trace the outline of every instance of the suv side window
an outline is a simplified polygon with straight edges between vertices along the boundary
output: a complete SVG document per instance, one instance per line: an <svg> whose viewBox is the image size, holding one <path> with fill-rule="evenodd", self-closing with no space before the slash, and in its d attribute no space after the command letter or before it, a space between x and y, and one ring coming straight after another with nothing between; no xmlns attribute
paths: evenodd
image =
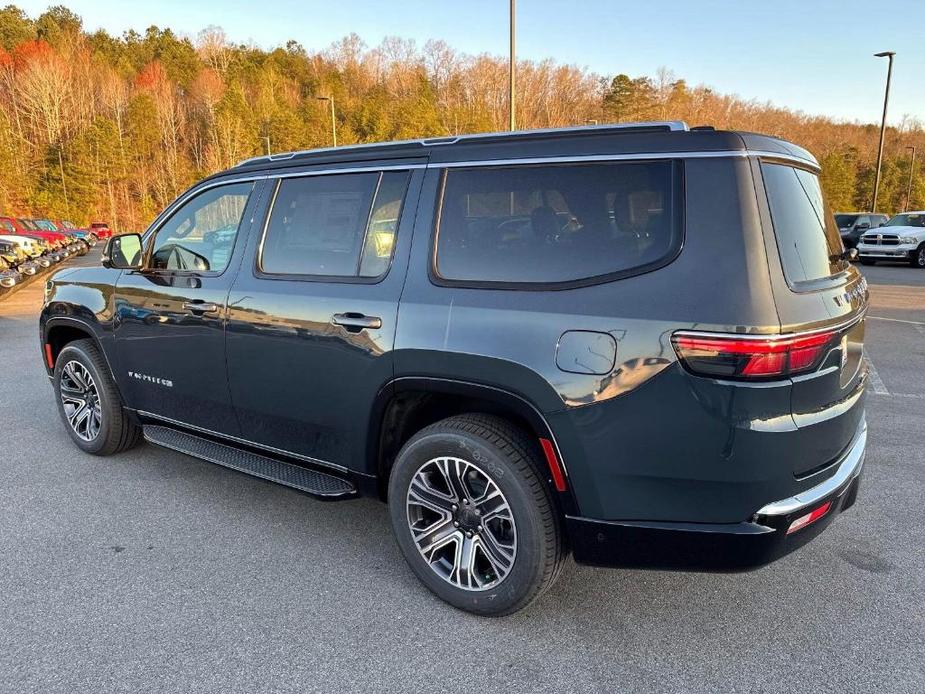
<svg viewBox="0 0 925 694"><path fill-rule="evenodd" d="M576 164L449 169L445 174L433 270L439 280L472 284L493 283L540 285L588 281L631 274L669 262L681 248L681 227L677 218L676 163L662 162Z"/></svg>
<svg viewBox="0 0 925 694"><path fill-rule="evenodd" d="M320 175L281 179L278 184L258 259L258 270L264 274L343 278L377 278L383 276L390 266L399 216L410 177L408 172L369 172Z"/></svg>
<svg viewBox="0 0 925 694"><path fill-rule="evenodd" d="M150 258L150 269L165 270L221 273L227 267L247 201L254 187L252 181L219 186L199 193L178 208L156 232Z"/></svg>
<svg viewBox="0 0 925 694"><path fill-rule="evenodd" d="M841 257L844 250L835 221L825 202L817 175L806 170L779 163L762 162L761 167L775 235L785 276L791 285L828 278L845 270L849 264Z"/></svg>

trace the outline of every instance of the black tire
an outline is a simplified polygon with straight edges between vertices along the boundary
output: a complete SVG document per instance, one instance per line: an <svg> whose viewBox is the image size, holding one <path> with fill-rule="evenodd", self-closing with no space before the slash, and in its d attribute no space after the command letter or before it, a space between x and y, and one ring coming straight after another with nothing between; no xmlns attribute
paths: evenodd
<svg viewBox="0 0 925 694"><path fill-rule="evenodd" d="M910 260L910 265L915 268L925 269L925 243L923 243L914 251Z"/></svg>
<svg viewBox="0 0 925 694"><path fill-rule="evenodd" d="M96 344L89 338L68 343L56 358L53 383L59 412L66 430L76 445L87 453L104 456L120 452L137 444L141 435L141 429L124 411L120 394L105 360ZM99 424L97 433L89 439L81 436L69 422L62 396L62 380L71 361L79 364L89 373L95 388L93 400L99 403Z"/></svg>
<svg viewBox="0 0 925 694"><path fill-rule="evenodd" d="M876 264L876 261L874 260L862 258L861 257L860 262L861 264L867 266L872 266Z"/></svg>
<svg viewBox="0 0 925 694"><path fill-rule="evenodd" d="M413 436L402 448L391 471L388 491L391 521L398 545L415 574L431 591L454 607L484 616L503 616L522 609L545 592L557 577L562 566L564 550L560 519L549 488L539 471L543 469L539 452L532 439L502 418L480 414L469 414L448 418L425 428ZM413 537L408 502L409 488L416 474L443 456L466 461L494 483L507 503L516 529L516 550L507 573L496 582L489 579L483 588L469 589L457 585L438 573L424 557ZM485 529L479 524L477 528L484 537Z"/></svg>

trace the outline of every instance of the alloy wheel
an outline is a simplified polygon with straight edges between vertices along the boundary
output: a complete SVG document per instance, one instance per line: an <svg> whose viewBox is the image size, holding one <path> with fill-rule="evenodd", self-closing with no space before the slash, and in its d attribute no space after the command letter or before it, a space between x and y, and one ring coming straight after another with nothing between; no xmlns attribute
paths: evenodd
<svg viewBox="0 0 925 694"><path fill-rule="evenodd" d="M921 268L925 268L925 246L921 247L917 253L916 260L917 266Z"/></svg>
<svg viewBox="0 0 925 694"><path fill-rule="evenodd" d="M517 534L513 514L506 498L490 475L480 466L456 457L433 458L422 465L413 476L407 492L406 504L408 526L418 551L435 573L454 586L471 591L481 591L495 587L508 575L514 564L517 550Z"/></svg>
<svg viewBox="0 0 925 694"><path fill-rule="evenodd" d="M77 361L70 361L63 367L59 384L59 391L66 418L72 429L79 438L88 442L94 440L100 432L102 417L98 390L94 380L85 366Z"/></svg>

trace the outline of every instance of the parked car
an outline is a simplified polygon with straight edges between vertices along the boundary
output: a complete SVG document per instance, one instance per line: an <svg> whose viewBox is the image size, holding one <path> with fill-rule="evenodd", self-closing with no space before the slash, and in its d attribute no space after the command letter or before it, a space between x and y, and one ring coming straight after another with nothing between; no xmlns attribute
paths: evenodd
<svg viewBox="0 0 925 694"><path fill-rule="evenodd" d="M39 254L32 253L29 258L43 268L49 267L55 262L51 257L52 248L49 242L43 237L30 234L21 234L22 237L33 241L39 252Z"/></svg>
<svg viewBox="0 0 925 694"><path fill-rule="evenodd" d="M862 347L868 294L865 280L849 262L818 184L819 164L807 150L772 137L657 123L476 135L254 158L196 184L166 209L145 233L112 237L99 267L72 269L51 278L40 320L43 357L65 428L82 451L105 456L146 440L331 500L371 495L387 501L397 544L414 573L434 593L458 608L492 616L517 611L550 587L568 551L582 564L740 571L765 564L810 541L856 500L866 444Z"/></svg>
<svg viewBox="0 0 925 694"><path fill-rule="evenodd" d="M21 281L21 274L12 268L5 255L0 251L0 288L7 289L11 288Z"/></svg>
<svg viewBox="0 0 925 694"><path fill-rule="evenodd" d="M113 233L107 222L92 222L89 227L90 231L96 234L99 239L107 239L112 237Z"/></svg>
<svg viewBox="0 0 925 694"><path fill-rule="evenodd" d="M11 242L0 238L0 255L10 267L14 267L22 262L26 262L28 258L23 248Z"/></svg>
<svg viewBox="0 0 925 694"><path fill-rule="evenodd" d="M912 267L925 268L925 211L900 213L893 217L882 227L874 231L868 231L861 238L857 247L861 263L872 266L879 260L904 261L909 263Z"/></svg>
<svg viewBox="0 0 925 694"><path fill-rule="evenodd" d="M43 249L41 242L26 235L12 234L4 234L0 236L0 240L8 241L21 248L27 259L35 258L42 255Z"/></svg>
<svg viewBox="0 0 925 694"><path fill-rule="evenodd" d="M83 256L90 249L90 244L88 240L89 232L80 232L76 230L60 230L51 220L45 219L33 219L32 222L41 229L54 232L64 233L68 239L69 243L69 248L72 252Z"/></svg>
<svg viewBox="0 0 925 694"><path fill-rule="evenodd" d="M20 273L28 276L35 275L41 267L34 260L34 247L30 244L31 240L16 236L0 236L0 253L7 261L12 266Z"/></svg>
<svg viewBox="0 0 925 694"><path fill-rule="evenodd" d="M88 229L78 227L72 222L64 220L36 220L39 222L45 222L58 230L71 235L78 239L86 242L91 248L98 240L97 235Z"/></svg>
<svg viewBox="0 0 925 694"><path fill-rule="evenodd" d="M23 234L33 236L39 236L47 241L54 247L60 247L66 243L66 239L65 235L57 232L50 232L39 228L35 225L22 219L11 217L0 217L0 233L19 234Z"/></svg>
<svg viewBox="0 0 925 694"><path fill-rule="evenodd" d="M861 235L868 230L882 226L888 221L888 215L869 213L835 213L835 220L839 230L841 238L845 248L855 248Z"/></svg>

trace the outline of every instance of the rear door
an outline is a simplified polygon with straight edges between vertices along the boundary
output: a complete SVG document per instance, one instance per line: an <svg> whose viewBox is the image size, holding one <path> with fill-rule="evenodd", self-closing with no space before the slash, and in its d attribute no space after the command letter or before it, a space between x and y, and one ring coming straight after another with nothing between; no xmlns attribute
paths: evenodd
<svg viewBox="0 0 925 694"><path fill-rule="evenodd" d="M399 299L404 282L423 160L405 160L384 166L334 170L311 169L270 181L267 210L229 297L227 356L231 395L244 438L256 444L347 468L365 455L365 437L371 404L380 388L390 380Z"/></svg>
<svg viewBox="0 0 925 694"><path fill-rule="evenodd" d="M792 411L796 426L804 433L802 445L794 447L793 472L800 478L826 469L852 442L863 415L863 386L866 376L863 359L864 317L868 303L867 281L843 256L844 250L834 219L824 200L816 172L783 161L763 160L754 162L756 179L759 183L759 200L775 298L783 333L816 331L831 334L827 355L816 371L793 378Z"/></svg>

